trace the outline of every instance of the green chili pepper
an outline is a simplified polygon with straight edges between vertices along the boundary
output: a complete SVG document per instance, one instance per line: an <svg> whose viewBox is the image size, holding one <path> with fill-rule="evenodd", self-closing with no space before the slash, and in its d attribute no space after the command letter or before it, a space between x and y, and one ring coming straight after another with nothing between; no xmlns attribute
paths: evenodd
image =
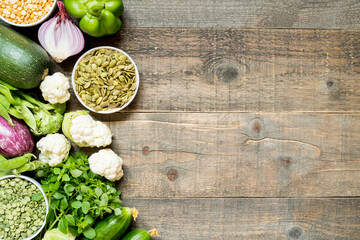
<svg viewBox="0 0 360 240"><path fill-rule="evenodd" d="M119 31L122 25L122 21L118 18L123 14L124 8L122 0L65 0L65 5L66 9L70 15L76 18L80 18L79 26L84 32L94 37L99 37L107 35L112 35Z"/></svg>
<svg viewBox="0 0 360 240"><path fill-rule="evenodd" d="M36 157L33 154L29 153L23 155L22 156L10 159L4 161L0 161L0 171L4 171L13 169L18 168L22 166L30 161L32 157Z"/></svg>

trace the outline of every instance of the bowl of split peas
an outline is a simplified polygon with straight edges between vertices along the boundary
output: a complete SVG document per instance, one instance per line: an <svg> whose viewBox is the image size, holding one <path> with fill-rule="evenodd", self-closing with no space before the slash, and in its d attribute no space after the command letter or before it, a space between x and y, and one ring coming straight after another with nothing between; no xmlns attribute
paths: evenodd
<svg viewBox="0 0 360 240"><path fill-rule="evenodd" d="M30 27L35 26L45 21L54 11L56 7L56 0L0 0L0 19L6 23L13 26L20 27Z"/></svg>

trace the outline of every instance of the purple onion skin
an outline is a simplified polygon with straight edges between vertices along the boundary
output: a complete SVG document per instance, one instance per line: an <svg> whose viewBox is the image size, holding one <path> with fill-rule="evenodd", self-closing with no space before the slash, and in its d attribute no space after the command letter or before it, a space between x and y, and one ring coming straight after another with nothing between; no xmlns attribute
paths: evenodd
<svg viewBox="0 0 360 240"><path fill-rule="evenodd" d="M14 118L11 119L15 125L11 126L7 120L0 116L0 154L8 158L11 158L23 155L23 154L32 152L34 147L34 141L32 136L27 126L18 120Z"/></svg>

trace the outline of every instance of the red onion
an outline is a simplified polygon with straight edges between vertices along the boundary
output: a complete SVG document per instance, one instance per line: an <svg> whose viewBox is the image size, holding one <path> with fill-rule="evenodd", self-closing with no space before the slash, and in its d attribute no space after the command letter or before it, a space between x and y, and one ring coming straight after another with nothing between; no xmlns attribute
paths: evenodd
<svg viewBox="0 0 360 240"><path fill-rule="evenodd" d="M59 63L71 56L78 54L84 48L85 42L84 37L80 29L73 23L71 19L67 13L64 5L62 2L58 1L59 12L55 16L49 20L43 23L39 29L38 33L38 37L39 41L42 46L52 57L55 61Z"/></svg>
<svg viewBox="0 0 360 240"><path fill-rule="evenodd" d="M23 155L23 154L32 152L34 145L34 141L30 132L28 128L23 123L13 117L12 120L15 126L11 126L7 120L0 116L0 153L6 157L15 157Z"/></svg>

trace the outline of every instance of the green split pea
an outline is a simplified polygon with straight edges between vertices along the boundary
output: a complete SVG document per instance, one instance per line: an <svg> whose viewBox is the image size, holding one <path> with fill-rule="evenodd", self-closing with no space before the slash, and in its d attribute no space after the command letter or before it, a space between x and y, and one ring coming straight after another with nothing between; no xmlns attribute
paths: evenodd
<svg viewBox="0 0 360 240"><path fill-rule="evenodd" d="M0 239L11 240L25 239L35 234L37 230L41 227L45 219L46 211L46 207L44 198L33 200L33 196L40 193L40 190L32 183L26 180L19 178L8 178L6 179L0 180Z"/></svg>

